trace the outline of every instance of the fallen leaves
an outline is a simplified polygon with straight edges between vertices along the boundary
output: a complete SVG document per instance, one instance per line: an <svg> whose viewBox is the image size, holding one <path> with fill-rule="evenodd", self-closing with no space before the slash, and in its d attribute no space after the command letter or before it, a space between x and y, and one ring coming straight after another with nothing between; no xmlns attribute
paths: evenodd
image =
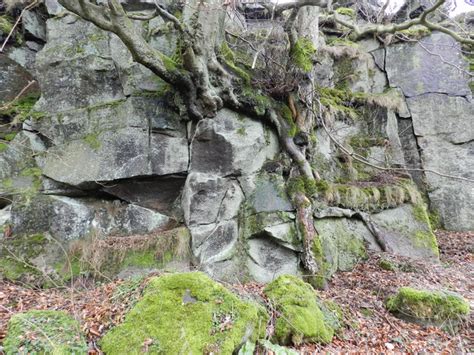
<svg viewBox="0 0 474 355"><path fill-rule="evenodd" d="M383 304L387 296L403 286L411 286L419 288L449 290L459 293L471 302L471 307L474 308L473 254L474 248L474 233L458 233L438 231L437 234L441 252L441 263L434 263L426 261L416 261L383 253L371 253L367 261L356 266L352 271L339 273L334 276L327 290L318 292L321 298L333 300L342 306L344 312L345 326L329 345L311 344L303 344L297 350L304 354L349 352L354 353L468 353L474 351L474 336L469 326L473 324L472 319L460 329L459 335L454 336L434 327L426 327L401 320L388 313ZM39 290L0 281L0 343L6 334L6 325L13 314L33 309L65 310L81 322L83 332L88 338L90 355L100 354L97 342L106 330L123 321L125 313L137 299L147 280L130 288L125 281L119 280L102 285L96 285L85 282L63 289ZM235 292L243 296L258 298L265 302L263 291L264 285L256 283L228 285ZM408 266L395 271L383 270L379 264L381 259L389 260L398 265ZM226 314L218 316L218 331L232 326L232 317ZM145 350L157 345L152 338L143 344ZM270 321L269 328L274 327Z"/></svg>

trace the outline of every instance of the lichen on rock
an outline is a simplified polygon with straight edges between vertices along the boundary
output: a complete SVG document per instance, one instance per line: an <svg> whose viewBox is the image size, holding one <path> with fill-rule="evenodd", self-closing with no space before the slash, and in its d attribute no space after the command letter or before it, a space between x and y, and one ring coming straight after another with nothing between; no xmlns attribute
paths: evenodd
<svg viewBox="0 0 474 355"><path fill-rule="evenodd" d="M255 341L259 338L264 336L267 317L264 308L255 303L242 300L221 285L202 273L194 272L179 274L171 274L151 279L145 290L143 298L135 305L127 315L123 323L110 331L102 338L101 349L108 354L121 354L125 348L130 353L138 353L142 351L144 343L149 343L148 351L158 353L175 354L184 353L189 354L216 353L229 354L238 349L248 340Z"/></svg>
<svg viewBox="0 0 474 355"><path fill-rule="evenodd" d="M291 344L298 345L304 342L313 342L330 343L334 334L334 329L327 320L319 306L315 291L311 286L295 276L287 275L282 275L267 286L264 290L265 294L275 307L280 315L276 320L275 329L273 340L280 344L287 345Z"/></svg>

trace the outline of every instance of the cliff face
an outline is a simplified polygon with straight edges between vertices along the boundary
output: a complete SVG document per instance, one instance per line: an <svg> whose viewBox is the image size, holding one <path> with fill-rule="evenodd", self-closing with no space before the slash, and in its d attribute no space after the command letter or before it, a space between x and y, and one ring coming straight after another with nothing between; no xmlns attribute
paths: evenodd
<svg viewBox="0 0 474 355"><path fill-rule="evenodd" d="M133 60L123 44L114 36L63 11L56 3L47 0L45 13L33 12L25 23L26 45L12 47L1 58L0 91L13 89L12 83L27 83L31 75L39 82L41 96L29 112L17 107L1 114L5 121L20 115L16 137L9 132L2 133L8 142L1 146L0 171L2 204L1 219L5 232L0 253L0 273L11 279L28 278L57 282L83 271L97 276L134 273L157 268L180 270L198 267L217 279L270 281L280 274L299 274L302 245L295 223L295 209L286 192L302 182L291 179L287 160L271 127L227 109L220 110L215 118L192 122L171 102L170 87ZM432 214L438 214L445 228L455 230L473 230L474 180L474 114L467 62L457 44L445 34L433 33L414 43L394 43L386 47L374 40L343 44L325 37L318 38L319 60L312 75L320 91L321 102L330 108L311 137L295 135L295 143L309 146L310 161L323 179L311 192L316 202L314 214L321 242L315 246L324 266L325 278L338 270L348 270L370 250L384 250L410 257L437 258L438 252L424 197ZM177 45L177 34L158 18L143 24L149 42L172 57ZM255 30L266 29L260 22ZM37 91L32 87L29 101Z"/></svg>

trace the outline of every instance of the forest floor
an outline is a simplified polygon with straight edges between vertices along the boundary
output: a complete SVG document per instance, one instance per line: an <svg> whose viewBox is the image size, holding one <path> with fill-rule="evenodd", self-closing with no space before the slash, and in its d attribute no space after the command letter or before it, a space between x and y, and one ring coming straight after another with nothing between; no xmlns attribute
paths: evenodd
<svg viewBox="0 0 474 355"><path fill-rule="evenodd" d="M322 346L315 344L302 345L297 350L303 354L352 352L358 353L474 353L474 315L458 329L457 335L452 335L438 328L409 323L394 317L384 307L384 302L387 296L394 293L399 287L410 286L418 288L455 291L465 297L474 309L474 233L460 233L437 231L437 236L441 254L439 263L416 261L383 253L371 253L368 259L360 263L351 272L340 272L333 277L327 290L318 292L321 298L336 301L343 309L345 325L328 345ZM81 322L83 331L88 337L90 348L89 354L100 354L97 342L106 330L122 321L125 313L137 299L147 279L136 282L124 281L119 280L100 285L96 285L86 280L77 282L69 288L59 289L38 290L29 288L25 285L17 285L0 281L0 344L6 333L6 326L9 319L13 314L33 309L65 310L73 315ZM262 294L263 285L253 283L246 285L233 285L233 289L240 292ZM384 270L381 266L381 260L388 261L395 270Z"/></svg>

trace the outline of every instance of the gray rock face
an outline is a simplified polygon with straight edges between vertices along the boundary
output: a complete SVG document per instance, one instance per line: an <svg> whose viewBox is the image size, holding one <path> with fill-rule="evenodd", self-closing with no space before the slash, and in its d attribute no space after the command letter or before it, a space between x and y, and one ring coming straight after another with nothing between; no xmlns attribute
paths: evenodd
<svg viewBox="0 0 474 355"><path fill-rule="evenodd" d="M467 96L472 93L467 85L467 81L469 77L467 73L467 64L462 58L459 44L451 37L445 34L439 33L434 33L431 35L421 39L416 44L404 43L393 45L387 48L385 67L391 87L400 87L406 96L410 97L426 93L441 93L460 96Z"/></svg>
<svg viewBox="0 0 474 355"><path fill-rule="evenodd" d="M432 172L469 179L473 178L474 165L473 150L474 129L472 123L474 108L468 83L470 79L467 71L468 63L463 57L459 45L451 37L440 33L434 33L415 44L398 44L387 48L385 67L391 86L399 86L408 98L407 103L411 116L412 130L407 120L400 120L400 138L405 151L405 161L410 167L426 169L425 178L431 205L440 215L445 228L455 230L472 230L474 225L470 216L474 207L474 190L470 182L439 175ZM423 179L419 174L412 173L419 184ZM407 137L415 135L415 139Z"/></svg>
<svg viewBox="0 0 474 355"><path fill-rule="evenodd" d="M262 238L249 239L249 256L247 266L249 273L255 281L266 283L270 282L279 276L284 274L299 275L299 259L297 253L287 248L282 247L271 240L262 237Z"/></svg>
<svg viewBox="0 0 474 355"><path fill-rule="evenodd" d="M110 181L138 176L174 174L186 171L188 164L188 149L186 139L170 137L166 135L156 134L151 134L139 128L129 128L114 132L108 131L90 139L74 140L48 150L44 167L44 174L57 181L68 184L78 186L97 181Z"/></svg>
<svg viewBox="0 0 474 355"><path fill-rule="evenodd" d="M221 176L231 175L235 176L251 174L259 170L265 161L274 157L278 151L278 144L274 134L259 122L251 120L234 112L225 109L218 112L216 118L203 120L198 123L191 147L191 171L198 172L214 173Z"/></svg>
<svg viewBox="0 0 474 355"><path fill-rule="evenodd" d="M218 279L235 279L235 271L242 262L242 256L237 257L237 244L242 227L238 218L245 195L255 189L251 174L259 170L267 158L273 158L278 150L275 136L264 128L262 124L227 110L221 110L213 120L209 119L199 122L192 140L190 173L183 191L182 205L185 221L191 232L193 252L198 258L202 268ZM276 208L282 205L289 209L287 200L269 197L275 203L269 208ZM246 192L242 190L241 183L245 186ZM276 190L271 186L272 190L276 196ZM222 268L216 265L227 265Z"/></svg>
<svg viewBox="0 0 474 355"><path fill-rule="evenodd" d="M124 204L117 202L98 201L89 199L78 199L60 196L52 196L39 195L28 201L16 201L12 207L12 216L13 232L18 235L49 232L55 238L59 240L68 241L84 238L91 233L96 233L100 235L124 235L149 233L164 226L170 222L169 218L161 214L139 206Z"/></svg>
<svg viewBox="0 0 474 355"><path fill-rule="evenodd" d="M114 182L104 188L104 191L130 203L155 210L168 215L173 210L175 202L180 196L180 192L184 185L186 178L183 176L168 176L164 177L158 177L142 180L129 179L124 181Z"/></svg>
<svg viewBox="0 0 474 355"><path fill-rule="evenodd" d="M71 14L61 18L51 18L47 22L48 41L43 50L38 53L36 63L37 74L43 95L37 106L39 111L56 112L113 101L124 98L123 92L116 67L110 55L109 36L93 25L79 20Z"/></svg>
<svg viewBox="0 0 474 355"><path fill-rule="evenodd" d="M408 99L412 115L414 132L417 137L424 168L449 175L462 177L468 179L474 179L474 104L465 98L436 94L429 94ZM427 172L426 179L429 187L428 192L432 205L439 214L445 227L452 230L474 230L474 221L471 216L474 209L474 188L472 182L454 179Z"/></svg>
<svg viewBox="0 0 474 355"><path fill-rule="evenodd" d="M365 243L369 243L371 249L380 250L373 237L362 221L354 219L342 218L324 218L315 221L315 226L319 234L324 254L330 266L327 271L330 276L337 271L346 271L351 270L354 265L366 257L366 250Z"/></svg>
<svg viewBox="0 0 474 355"><path fill-rule="evenodd" d="M4 54L0 54L0 66L2 69L0 72L0 104L8 102L17 96L21 91L29 82L33 80L32 75L16 62L11 59ZM36 83L30 88L29 93L34 92L38 90Z"/></svg>

